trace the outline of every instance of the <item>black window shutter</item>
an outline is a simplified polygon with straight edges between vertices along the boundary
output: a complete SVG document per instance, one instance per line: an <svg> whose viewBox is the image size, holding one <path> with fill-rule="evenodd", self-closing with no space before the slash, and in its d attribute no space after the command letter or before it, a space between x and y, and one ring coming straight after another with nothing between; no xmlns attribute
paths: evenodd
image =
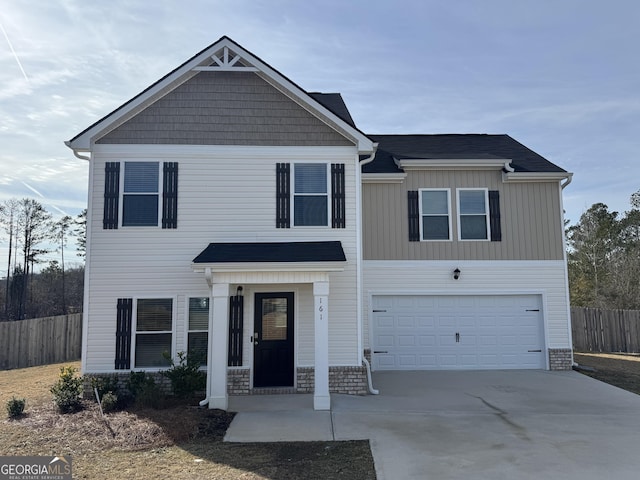
<svg viewBox="0 0 640 480"><path fill-rule="evenodd" d="M133 300L130 298L122 298L117 300L117 315L116 338L115 369L130 369L131 357L132 311Z"/></svg>
<svg viewBox="0 0 640 480"><path fill-rule="evenodd" d="M107 162L105 165L105 177L104 200L103 223L103 229L118 229L119 192L120 162Z"/></svg>
<svg viewBox="0 0 640 480"><path fill-rule="evenodd" d="M290 163L278 163L276 166L276 228L290 228Z"/></svg>
<svg viewBox="0 0 640 480"><path fill-rule="evenodd" d="M408 219L409 241L420 241L420 228L419 224L420 220L419 215L419 198L418 191L408 191Z"/></svg>
<svg viewBox="0 0 640 480"><path fill-rule="evenodd" d="M499 191L495 190L492 190L488 192L489 194L489 207L490 219L491 241L502 241L501 228L501 217L500 212Z"/></svg>
<svg viewBox="0 0 640 480"><path fill-rule="evenodd" d="M162 228L165 229L173 229L177 228L178 175L178 162L164 162L163 167L163 193Z"/></svg>
<svg viewBox="0 0 640 480"><path fill-rule="evenodd" d="M331 164L331 171L332 207L332 228L346 228L345 195L345 164Z"/></svg>
<svg viewBox="0 0 640 480"><path fill-rule="evenodd" d="M242 366L242 353L243 345L242 341L243 331L243 295L230 296L229 328L228 366Z"/></svg>

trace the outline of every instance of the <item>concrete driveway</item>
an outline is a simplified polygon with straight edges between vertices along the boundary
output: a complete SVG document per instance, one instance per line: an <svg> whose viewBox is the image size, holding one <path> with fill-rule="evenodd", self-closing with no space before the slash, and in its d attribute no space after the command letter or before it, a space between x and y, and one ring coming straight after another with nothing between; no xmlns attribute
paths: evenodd
<svg viewBox="0 0 640 480"><path fill-rule="evenodd" d="M332 412L313 412L311 395L232 397L229 408L239 412L228 431L225 441L337 440L370 439L378 479L520 479L553 477L563 479L602 479L614 475L620 478L635 478L640 470L640 397L574 372L529 371L490 371L382 372L374 374L374 385L381 395L360 397L332 394Z"/></svg>

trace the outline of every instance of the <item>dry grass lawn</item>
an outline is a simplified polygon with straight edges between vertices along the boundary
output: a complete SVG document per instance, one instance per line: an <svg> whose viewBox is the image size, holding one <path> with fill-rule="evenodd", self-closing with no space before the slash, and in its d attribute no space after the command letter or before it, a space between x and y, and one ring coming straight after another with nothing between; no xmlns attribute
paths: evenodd
<svg viewBox="0 0 640 480"><path fill-rule="evenodd" d="M0 417L0 455L72 455L74 478L83 479L109 478L114 479L301 479L375 479L373 461L368 442L297 442L242 444L229 444L221 441L234 414L177 404L161 409L138 409L108 414L105 422L95 402L86 402L84 410L74 414L60 415L54 407L49 389L57 379L62 364L0 372L0 401L3 413ZM26 414L19 420L6 419L5 404L14 396L27 399Z"/></svg>
<svg viewBox="0 0 640 480"><path fill-rule="evenodd" d="M589 367L595 371L588 371L584 370L580 372L587 375L610 384L640 395L640 356L636 355L581 353L574 353L574 360L581 366Z"/></svg>

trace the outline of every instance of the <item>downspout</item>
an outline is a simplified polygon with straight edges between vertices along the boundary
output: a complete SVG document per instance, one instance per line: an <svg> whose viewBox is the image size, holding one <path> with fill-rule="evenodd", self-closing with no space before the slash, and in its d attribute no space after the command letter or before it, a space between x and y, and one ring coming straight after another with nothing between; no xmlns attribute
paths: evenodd
<svg viewBox="0 0 640 480"><path fill-rule="evenodd" d="M88 181L87 204L86 226L85 239L85 257L84 280L83 305L82 322L82 336L81 369L82 374L86 373L87 368L86 361L86 350L88 343L88 332L89 298L91 271L90 255L92 240L92 209L93 181ZM64 141L65 145L71 149L75 157L89 162L89 179L93 179L93 174L94 164L89 156L80 155L77 150L71 147L70 141Z"/></svg>
<svg viewBox="0 0 640 480"><path fill-rule="evenodd" d="M362 270L362 220L361 216L362 208L362 190L361 192L362 181L360 177L359 185L360 191L358 196L360 203L360 210L358 230L359 240L358 244L360 250L359 261L359 265L357 273L358 277L358 312L359 320L358 324L359 330L359 342L361 342L362 336L362 294L361 290ZM371 368L369 361L365 357L363 349L359 348L362 354L362 361L366 369L369 394L379 395L379 390L373 388ZM370 156L360 162L360 175L362 172L361 167L373 161L379 144L374 141L372 152Z"/></svg>
<svg viewBox="0 0 640 480"><path fill-rule="evenodd" d="M571 317L570 298L569 281L568 268L567 247L565 229L565 223L563 199L563 190L571 183L573 174L571 173L567 173L567 177L564 182L560 184L561 190L559 193L561 213L561 226L563 249L564 271L566 282L566 303L567 307L566 310L568 321L568 329L569 345L573 345L572 331L571 326ZM574 356L573 347L571 350L571 363L573 368L579 367Z"/></svg>
<svg viewBox="0 0 640 480"><path fill-rule="evenodd" d="M370 364L364 355L363 354L362 360L365 365L367 373L368 387L370 393L374 395L378 395L379 394L379 390L373 388L372 379L371 367Z"/></svg>
<svg viewBox="0 0 640 480"><path fill-rule="evenodd" d="M64 141L65 145L71 149L72 149L73 155L82 160L91 161L91 158L87 156L81 155L78 152L75 148L71 147L71 145L69 141Z"/></svg>
<svg viewBox="0 0 640 480"><path fill-rule="evenodd" d="M208 356L207 367L206 390L205 394L205 398L199 402L199 406L202 407L209 405L209 399L211 379L212 365L211 358L212 356L210 352L209 352ZM209 287L210 293L209 306L210 304L209 313L209 331L212 331L212 309L211 307L213 303L211 295L212 295L211 291L213 283L213 273L211 267L206 267L204 271L206 281ZM207 350L209 351L209 345L207 346Z"/></svg>

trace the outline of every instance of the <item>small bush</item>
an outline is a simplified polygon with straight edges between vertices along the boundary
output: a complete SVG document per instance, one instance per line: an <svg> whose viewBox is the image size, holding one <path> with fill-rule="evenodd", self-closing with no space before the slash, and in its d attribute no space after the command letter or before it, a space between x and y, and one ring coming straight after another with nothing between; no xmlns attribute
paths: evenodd
<svg viewBox="0 0 640 480"><path fill-rule="evenodd" d="M68 366L61 368L58 380L50 390L54 397L54 401L61 413L70 413L78 411L82 408L81 397L83 389L83 381L82 377L76 376L77 370L73 367Z"/></svg>
<svg viewBox="0 0 640 480"><path fill-rule="evenodd" d="M88 377L90 382L92 393L96 388L101 399L107 392L117 393L119 390L119 386L118 377L115 375L92 375Z"/></svg>
<svg viewBox="0 0 640 480"><path fill-rule="evenodd" d="M119 399L117 394L110 391L106 393L101 397L101 401L102 411L105 413L114 412L120 408Z"/></svg>
<svg viewBox="0 0 640 480"><path fill-rule="evenodd" d="M170 379L173 393L179 397L184 397L189 396L206 389L206 374L200 370L203 360L202 355L195 354L194 352L178 352L179 363L177 365L167 353L165 356L170 362L171 366L168 370L163 372L163 375Z"/></svg>
<svg viewBox="0 0 640 480"><path fill-rule="evenodd" d="M25 399L18 399L14 397L8 401L6 405L8 416L13 419L20 417L24 412L26 402Z"/></svg>
<svg viewBox="0 0 640 480"><path fill-rule="evenodd" d="M140 407L145 407L158 408L163 400L163 396L155 382L154 378L143 371L138 372L130 372L129 377L126 383L127 388L133 398L136 405Z"/></svg>

